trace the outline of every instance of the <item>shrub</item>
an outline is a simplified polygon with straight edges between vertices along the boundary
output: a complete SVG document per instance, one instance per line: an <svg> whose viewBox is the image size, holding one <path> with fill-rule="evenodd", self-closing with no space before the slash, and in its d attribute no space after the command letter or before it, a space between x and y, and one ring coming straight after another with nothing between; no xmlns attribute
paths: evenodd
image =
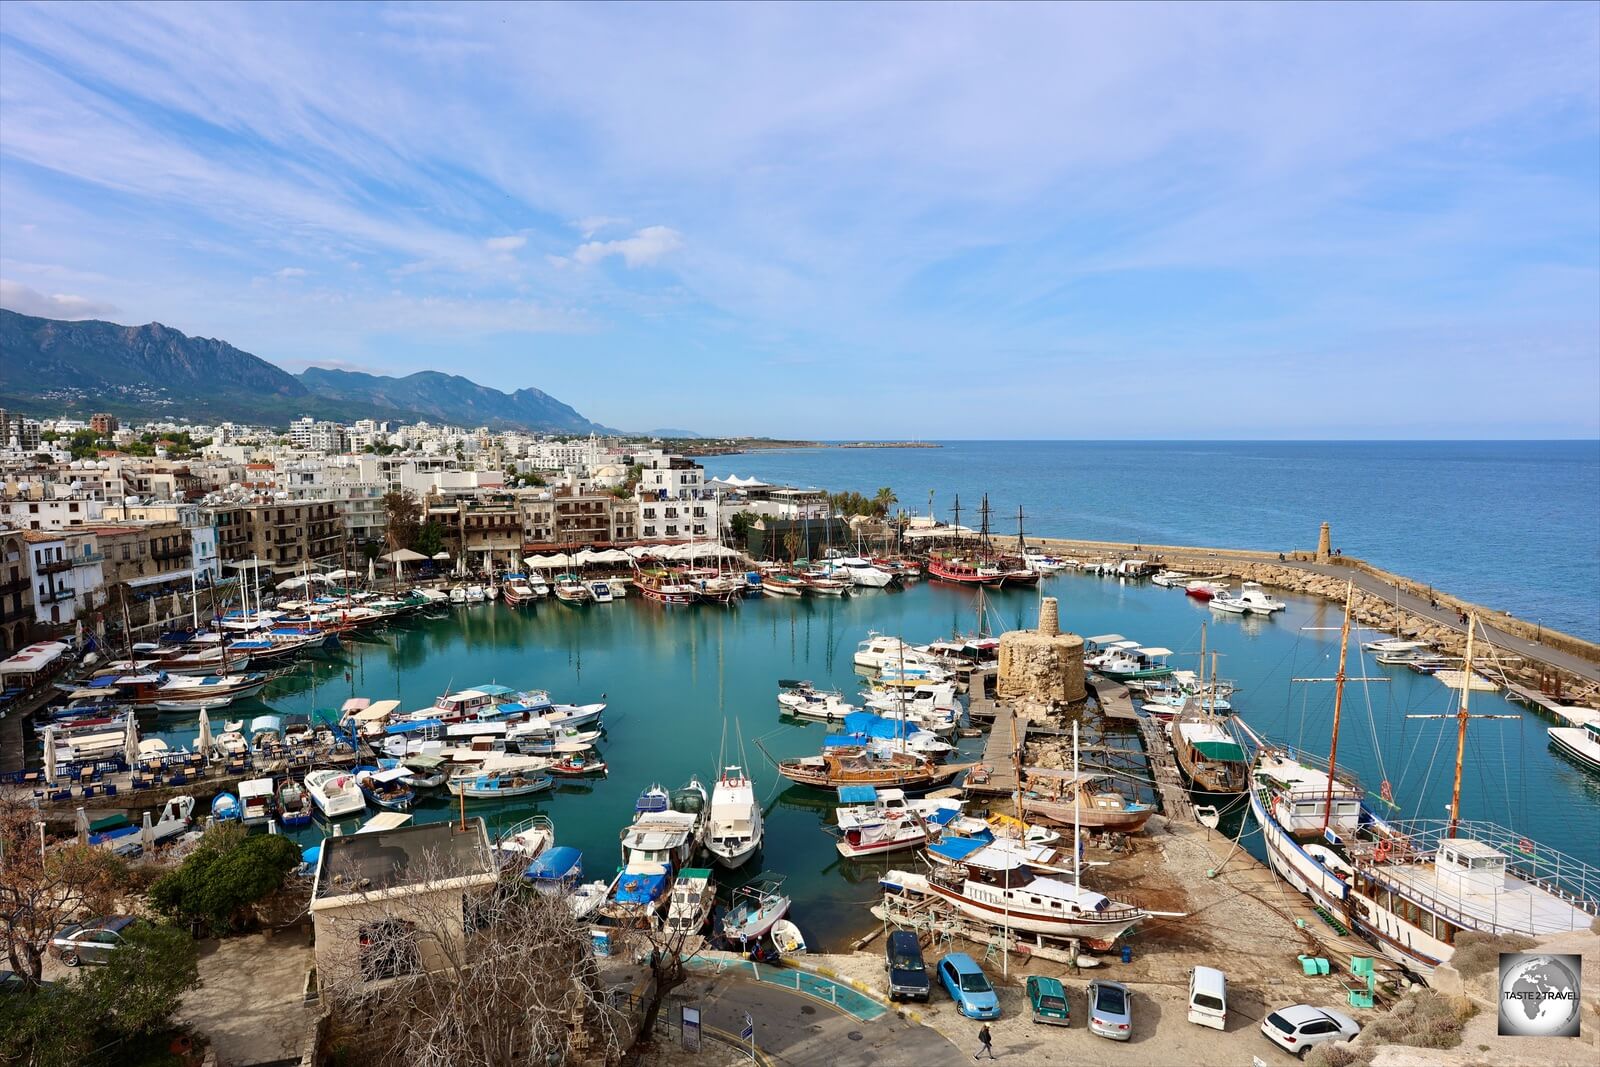
<svg viewBox="0 0 1600 1067"><path fill-rule="evenodd" d="M1390 1012L1367 1025L1362 1036L1363 1043L1388 1043L1422 1048L1445 1049L1459 1046L1463 1026L1478 1010L1468 998L1451 998L1429 989L1414 990L1399 1001Z"/></svg>
<svg viewBox="0 0 1600 1067"><path fill-rule="evenodd" d="M1499 954L1503 952L1525 952L1537 944L1533 938L1515 934L1497 935L1478 932L1464 932L1457 935L1455 943L1455 952L1450 963L1464 979L1494 972L1497 968Z"/></svg>
<svg viewBox="0 0 1600 1067"><path fill-rule="evenodd" d="M150 887L150 900L168 916L221 935L244 926L249 908L281 886L285 877L299 862L299 850L293 841L278 835L247 835L240 826L224 825L209 829L198 848L186 858L180 867L162 877Z"/></svg>
<svg viewBox="0 0 1600 1067"><path fill-rule="evenodd" d="M1314 1046L1306 1056L1304 1062L1310 1067L1368 1067L1375 1049L1371 1046L1361 1046L1345 1042L1330 1042Z"/></svg>

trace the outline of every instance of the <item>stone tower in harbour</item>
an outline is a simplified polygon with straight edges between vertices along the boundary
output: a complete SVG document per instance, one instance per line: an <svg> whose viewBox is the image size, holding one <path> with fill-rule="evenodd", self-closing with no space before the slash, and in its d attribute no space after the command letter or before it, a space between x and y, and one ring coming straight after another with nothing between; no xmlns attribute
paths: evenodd
<svg viewBox="0 0 1600 1067"><path fill-rule="evenodd" d="M1331 554L1331 541L1330 524L1325 521L1321 524L1316 555L1316 561L1320 563L1330 562Z"/></svg>
<svg viewBox="0 0 1600 1067"><path fill-rule="evenodd" d="M1041 599L1039 621L1036 630L1011 631L1001 635L996 693L998 698L1024 704L1053 706L1081 701L1086 699L1083 639L1078 635L1060 632L1058 602L1053 596Z"/></svg>

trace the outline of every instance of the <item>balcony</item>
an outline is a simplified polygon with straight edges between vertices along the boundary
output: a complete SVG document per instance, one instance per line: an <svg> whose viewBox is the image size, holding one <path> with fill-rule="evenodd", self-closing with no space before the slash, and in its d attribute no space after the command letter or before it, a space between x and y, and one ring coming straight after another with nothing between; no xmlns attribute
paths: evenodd
<svg viewBox="0 0 1600 1067"><path fill-rule="evenodd" d="M0 609L0 624L8 624L15 621L32 617L33 611L31 605L20 605L9 608Z"/></svg>
<svg viewBox="0 0 1600 1067"><path fill-rule="evenodd" d="M25 575L8 581L0 582L0 598L29 588L31 582Z"/></svg>
<svg viewBox="0 0 1600 1067"><path fill-rule="evenodd" d="M105 554L99 550L72 557L72 563L75 565L86 565L104 562L106 558Z"/></svg>
<svg viewBox="0 0 1600 1067"><path fill-rule="evenodd" d="M43 575L58 573L69 569L72 565L70 559L54 559L37 563L36 568L37 573Z"/></svg>
<svg viewBox="0 0 1600 1067"><path fill-rule="evenodd" d="M47 604L70 601L75 599L75 590L64 587L47 591L36 598L38 604Z"/></svg>
<svg viewBox="0 0 1600 1067"><path fill-rule="evenodd" d="M189 546L159 549L153 551L150 558L155 561L166 561L191 558L191 550Z"/></svg>

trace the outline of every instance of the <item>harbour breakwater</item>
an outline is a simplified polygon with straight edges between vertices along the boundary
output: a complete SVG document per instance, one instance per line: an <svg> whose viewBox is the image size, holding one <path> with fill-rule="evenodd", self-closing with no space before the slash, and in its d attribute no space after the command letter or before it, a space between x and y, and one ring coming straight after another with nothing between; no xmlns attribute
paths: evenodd
<svg viewBox="0 0 1600 1067"><path fill-rule="evenodd" d="M1029 537L1030 544L1041 551L1086 561L1138 558L1199 577L1224 576L1343 603L1348 585L1354 584L1351 612L1353 621L1378 630L1431 643L1447 656L1464 656L1466 643L1465 616L1475 615L1494 648L1485 649L1481 640L1474 655L1480 672L1507 679L1560 703L1600 708L1600 645L1479 605L1354 557L1299 550L1276 553L1252 550Z"/></svg>

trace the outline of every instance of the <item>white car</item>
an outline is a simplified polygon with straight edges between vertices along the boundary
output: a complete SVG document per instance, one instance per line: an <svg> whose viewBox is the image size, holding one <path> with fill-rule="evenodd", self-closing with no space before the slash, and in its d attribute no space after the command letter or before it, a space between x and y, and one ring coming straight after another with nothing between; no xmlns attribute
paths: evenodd
<svg viewBox="0 0 1600 1067"><path fill-rule="evenodd" d="M1303 1003L1278 1009L1268 1014L1261 1024L1262 1033L1280 1047L1302 1058L1314 1046L1325 1042L1353 1040L1361 1031L1360 1024L1350 1016L1330 1008L1318 1008Z"/></svg>

